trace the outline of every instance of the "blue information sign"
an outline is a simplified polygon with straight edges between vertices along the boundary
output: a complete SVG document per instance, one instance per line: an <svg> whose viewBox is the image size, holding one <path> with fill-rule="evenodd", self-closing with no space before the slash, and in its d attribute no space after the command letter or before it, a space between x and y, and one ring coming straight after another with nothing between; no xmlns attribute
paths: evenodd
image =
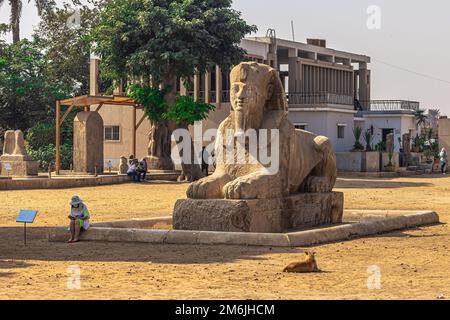
<svg viewBox="0 0 450 320"><path fill-rule="evenodd" d="M16 220L16 222L27 223L33 223L37 214L37 211L33 210L20 210L19 214Z"/></svg>

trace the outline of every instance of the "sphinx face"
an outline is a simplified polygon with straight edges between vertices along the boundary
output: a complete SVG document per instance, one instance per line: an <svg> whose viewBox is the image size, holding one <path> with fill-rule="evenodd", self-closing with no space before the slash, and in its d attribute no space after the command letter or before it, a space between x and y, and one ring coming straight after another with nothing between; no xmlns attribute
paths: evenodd
<svg viewBox="0 0 450 320"><path fill-rule="evenodd" d="M242 134L247 130L252 128L256 129L260 127L266 103L267 103L267 83L263 83L266 81L244 81L240 80L231 83L230 93L230 97L235 120L235 130L236 135ZM258 79L251 79L254 80L260 80Z"/></svg>

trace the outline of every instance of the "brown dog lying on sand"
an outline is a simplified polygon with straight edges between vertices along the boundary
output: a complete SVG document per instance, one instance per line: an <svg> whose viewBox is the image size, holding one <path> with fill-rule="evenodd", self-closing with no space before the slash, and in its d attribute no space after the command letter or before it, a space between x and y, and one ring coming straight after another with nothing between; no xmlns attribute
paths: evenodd
<svg viewBox="0 0 450 320"><path fill-rule="evenodd" d="M315 252L305 252L304 260L299 262L294 262L290 264L284 268L283 272L298 273L306 273L319 272L315 258Z"/></svg>

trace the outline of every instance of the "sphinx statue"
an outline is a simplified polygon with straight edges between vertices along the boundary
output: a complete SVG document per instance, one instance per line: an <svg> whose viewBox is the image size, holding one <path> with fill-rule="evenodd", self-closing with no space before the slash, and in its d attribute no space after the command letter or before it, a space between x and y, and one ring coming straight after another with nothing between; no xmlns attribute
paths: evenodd
<svg viewBox="0 0 450 320"><path fill-rule="evenodd" d="M231 111L229 115L219 126L214 148L216 170L212 175L192 183L187 190L187 199L181 199L176 202L173 213L173 228L180 230L196 230L277 233L295 229L342 222L343 210L343 193L332 192L337 177L336 158L331 144L328 138L302 130L297 130L288 119L288 106L286 96L277 71L269 66L252 62L245 62L233 67L230 76L231 84L230 91Z"/></svg>

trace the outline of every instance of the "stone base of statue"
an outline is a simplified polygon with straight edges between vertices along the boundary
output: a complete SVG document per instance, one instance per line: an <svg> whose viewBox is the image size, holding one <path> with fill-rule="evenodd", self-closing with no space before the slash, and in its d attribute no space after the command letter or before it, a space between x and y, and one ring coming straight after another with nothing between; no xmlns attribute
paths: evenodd
<svg viewBox="0 0 450 320"><path fill-rule="evenodd" d="M173 228L177 230L192 230L242 232L276 233L338 223L342 223L344 196L339 191L329 193L306 193L293 195L285 198L273 199L239 200L213 199L200 200L194 199L183 199L176 202L173 214Z"/></svg>
<svg viewBox="0 0 450 320"><path fill-rule="evenodd" d="M1 169L0 175L5 176L17 176L21 177L34 176L38 176L39 162L31 160L28 156L22 156L6 155L0 157ZM8 163L11 169L10 172L6 170Z"/></svg>
<svg viewBox="0 0 450 320"><path fill-rule="evenodd" d="M174 164L171 158L172 157L165 157L147 156L146 158L148 169L149 170L162 170L173 171L174 169Z"/></svg>

